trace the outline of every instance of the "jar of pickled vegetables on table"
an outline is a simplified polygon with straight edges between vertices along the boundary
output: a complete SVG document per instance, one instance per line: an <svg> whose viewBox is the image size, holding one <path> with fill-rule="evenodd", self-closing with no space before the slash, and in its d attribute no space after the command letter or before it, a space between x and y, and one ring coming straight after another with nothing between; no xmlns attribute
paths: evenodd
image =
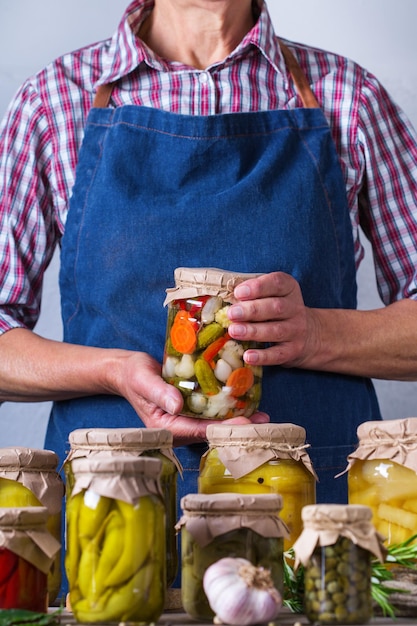
<svg viewBox="0 0 417 626"><path fill-rule="evenodd" d="M177 475L182 473L181 465L173 450L173 436L171 431L165 429L149 428L96 428L94 429L79 429L72 431L69 435L70 451L64 463L64 467L67 481L67 491L70 491L74 480L71 465L73 460L79 458L91 458L101 455L117 456L124 455L132 457L146 456L159 459L162 464L160 479L161 487L164 499L166 516L166 560L167 586L171 586L176 577L178 566L178 553L175 526L177 519Z"/></svg>
<svg viewBox="0 0 417 626"><path fill-rule="evenodd" d="M294 546L296 560L295 567L302 563L304 567L304 605L305 613L310 622L315 624L346 625L366 624L372 616L371 573L371 561L372 555L383 561L385 552L380 537L371 523L372 513L369 507L358 505L340 505L323 504L306 506L302 513L304 529Z"/></svg>
<svg viewBox="0 0 417 626"><path fill-rule="evenodd" d="M21 609L46 613L48 609L48 574L61 545L50 533L47 528L48 512L47 507L31 506L29 507L0 508L0 609Z"/></svg>
<svg viewBox="0 0 417 626"><path fill-rule="evenodd" d="M386 537L386 545L404 542L417 533L417 418L408 418L404 419L365 422L357 428L358 444L356 449L348 458L348 493L349 503L366 505L371 508L373 515L373 523L379 533Z"/></svg>
<svg viewBox="0 0 417 626"><path fill-rule="evenodd" d="M282 594L283 588L283 539L288 531L279 515L282 505L282 498L277 494L247 494L222 493L218 494L189 494L181 499L182 516L176 526L181 532L182 576L182 601L184 610L195 619L213 619L214 615L204 591L203 582L204 573L210 565L224 557L239 557L247 559L254 565L270 570L274 585Z"/></svg>
<svg viewBox="0 0 417 626"><path fill-rule="evenodd" d="M287 526L290 534L284 541L284 551L288 550L302 531L301 511L304 506L316 503L316 483L317 477L307 450L305 428L289 423L280 424L257 424L243 425L209 424L206 434L210 450L201 458L198 488L200 493L234 492L239 493L277 493L283 496L283 504L280 516Z"/></svg>
<svg viewBox="0 0 417 626"><path fill-rule="evenodd" d="M65 565L69 583L69 601L76 620L85 623L134 622L156 622L163 611L165 598L166 579L165 509L160 483L162 463L159 459L142 456L137 458L124 456L104 457L97 456L92 458L79 458L72 461L74 480L72 491L67 497L67 540Z"/></svg>
<svg viewBox="0 0 417 626"><path fill-rule="evenodd" d="M236 341L229 336L227 330L230 323L226 312L234 301L233 290L240 282L259 275L255 274L241 274L213 268L182 268L175 269L175 287L167 289L167 295L164 304L168 306L168 316L162 375L165 380L178 388L182 393L184 400L183 414L198 418L215 419L225 419L236 416L250 416L258 409L261 394L262 368L247 365L242 358L246 349L257 347L257 343Z"/></svg>
<svg viewBox="0 0 417 626"><path fill-rule="evenodd" d="M48 512L47 528L57 541L61 543L62 508L65 489L64 484L57 470L58 462L58 457L53 451L20 447L0 448L0 507L15 507L42 506L47 508ZM61 549L56 555L48 575L49 604L53 604L57 598L60 589L62 573L61 566Z"/></svg>

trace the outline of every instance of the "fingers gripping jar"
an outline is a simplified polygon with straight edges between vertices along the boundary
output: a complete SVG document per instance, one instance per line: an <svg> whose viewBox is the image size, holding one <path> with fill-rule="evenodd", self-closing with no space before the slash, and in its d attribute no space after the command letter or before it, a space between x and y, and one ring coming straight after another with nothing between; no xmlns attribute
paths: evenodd
<svg viewBox="0 0 417 626"><path fill-rule="evenodd" d="M67 537L66 570L69 582L71 608L77 621L86 623L129 622L156 622L160 616L164 607L166 582L165 510L159 480L162 464L159 459L145 457L133 458L117 456L73 459L74 486L67 500Z"/></svg>
<svg viewBox="0 0 417 626"><path fill-rule="evenodd" d="M168 289L164 305L168 305L168 317L162 374L165 380L179 389L184 397L183 414L194 417L210 419L225 419L236 416L250 416L258 409L261 393L262 368L247 365L243 360L243 351L260 346L254 342L240 342L230 338L227 331L230 322L227 316L227 310L234 301L233 291L237 284L259 274L240 274L213 268L182 268L175 269L175 287Z"/></svg>
<svg viewBox="0 0 417 626"><path fill-rule="evenodd" d="M95 429L79 429L72 431L69 435L70 451L65 461L64 465L67 482L67 488L70 492L74 480L71 465L73 459L82 458L93 458L100 455L140 457L145 456L159 459L162 464L160 482L165 504L166 520L166 559L167 587L174 582L177 573L178 563L177 540L175 526L177 519L177 481L178 473L182 474L181 465L173 450L173 436L171 431L165 429L139 428L125 428L103 429L97 428Z"/></svg>
<svg viewBox="0 0 417 626"><path fill-rule="evenodd" d="M0 448L0 507L14 507L43 506L48 510L47 528L57 541L61 543L62 508L65 489L63 481L57 472L58 456L52 451L21 447ZM57 597L60 589L62 572L61 567L61 550L59 549L52 564L48 576L49 603L53 604Z"/></svg>
<svg viewBox="0 0 417 626"><path fill-rule="evenodd" d="M181 499L183 514L177 525L178 530L181 530L182 560L182 601L184 609L193 619L213 619L214 615L204 591L203 584L204 573L211 564L224 557L240 557L249 560L252 564L270 570L274 585L282 594L283 588L283 538L287 533L286 526L278 515L282 505L281 497L276 494L262 494L244 495L228 493L218 494L189 494Z"/></svg>
<svg viewBox="0 0 417 626"><path fill-rule="evenodd" d="M302 531L302 507L316 503L316 483L317 477L307 451L305 428L289 423L282 424L260 424L240 425L214 424L208 425L206 433L209 449L201 459L198 487L201 493L235 492L240 493L279 493L283 498L283 504L280 516L287 526L290 534L284 541L284 551L288 550Z"/></svg>
<svg viewBox="0 0 417 626"><path fill-rule="evenodd" d="M301 562L304 567L304 595L305 613L310 622L317 624L341 624L346 625L367 623L372 615L371 576L371 554L375 556L382 562L384 558L384 550L380 538L371 523L372 513L369 507L348 505L323 505L306 506L303 511L304 530L294 545L296 569Z"/></svg>
<svg viewBox="0 0 417 626"><path fill-rule="evenodd" d="M60 548L60 544L47 530L48 511L45 507L31 506L30 507L0 508L0 609L22 609L46 613L48 609L48 575L54 559Z"/></svg>
<svg viewBox="0 0 417 626"><path fill-rule="evenodd" d="M373 514L373 523L379 533L385 537L387 545L404 542L414 535L417 529L417 418L406 418L408 419L364 422L357 429L358 447L348 458L348 496L350 504L362 504L370 507Z"/></svg>

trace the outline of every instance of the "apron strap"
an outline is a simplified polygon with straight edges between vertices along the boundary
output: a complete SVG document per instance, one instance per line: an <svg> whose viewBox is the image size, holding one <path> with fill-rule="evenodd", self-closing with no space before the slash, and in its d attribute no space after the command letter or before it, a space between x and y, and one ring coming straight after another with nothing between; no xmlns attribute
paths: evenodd
<svg viewBox="0 0 417 626"><path fill-rule="evenodd" d="M298 94L305 108L319 108L320 106L309 84L303 71L291 51L281 41L280 45L286 64L288 70L292 77ZM109 104L115 82L98 86L93 102L93 107L102 108L107 108Z"/></svg>

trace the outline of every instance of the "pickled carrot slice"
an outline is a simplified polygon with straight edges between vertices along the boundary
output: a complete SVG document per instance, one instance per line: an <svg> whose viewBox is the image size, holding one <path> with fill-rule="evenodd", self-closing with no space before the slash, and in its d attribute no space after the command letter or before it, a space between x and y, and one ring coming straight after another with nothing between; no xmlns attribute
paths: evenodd
<svg viewBox="0 0 417 626"><path fill-rule="evenodd" d="M253 373L251 369L247 367L241 367L234 370L230 375L227 380L226 385L227 386L232 388L231 393L232 396L237 397L243 396L252 386L254 382L254 377Z"/></svg>
<svg viewBox="0 0 417 626"><path fill-rule="evenodd" d="M197 344L197 337L196 332L192 323L188 317L184 316L179 317L178 314L171 328L170 335L172 345L174 349L183 354L190 354L194 352ZM182 310L178 313L184 313Z"/></svg>

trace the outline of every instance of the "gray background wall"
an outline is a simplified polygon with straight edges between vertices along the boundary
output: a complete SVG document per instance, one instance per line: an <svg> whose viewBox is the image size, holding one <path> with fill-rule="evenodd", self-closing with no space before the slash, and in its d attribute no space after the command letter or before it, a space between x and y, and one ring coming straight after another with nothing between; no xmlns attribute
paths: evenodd
<svg viewBox="0 0 417 626"><path fill-rule="evenodd" d="M409 116L413 125L417 128L417 4L416 0L279 0L269 0L268 4L277 32L283 36L345 54L376 74ZM4 113L9 102L20 83L28 76L62 53L111 35L116 27L128 0L16 0L12 2L0 0L0 116ZM31 404L16 404L6 403L0 407L0 446L15 445L42 447L49 407L49 403ZM384 419L392 419L417 415L417 383L403 383L388 381L375 381ZM45 281L42 313L36 331L51 338L61 339L61 327L57 286L57 272L59 259L56 255L47 273ZM381 306L374 282L372 255L367 245L367 253L359 273L359 303L361 308L369 309Z"/></svg>

